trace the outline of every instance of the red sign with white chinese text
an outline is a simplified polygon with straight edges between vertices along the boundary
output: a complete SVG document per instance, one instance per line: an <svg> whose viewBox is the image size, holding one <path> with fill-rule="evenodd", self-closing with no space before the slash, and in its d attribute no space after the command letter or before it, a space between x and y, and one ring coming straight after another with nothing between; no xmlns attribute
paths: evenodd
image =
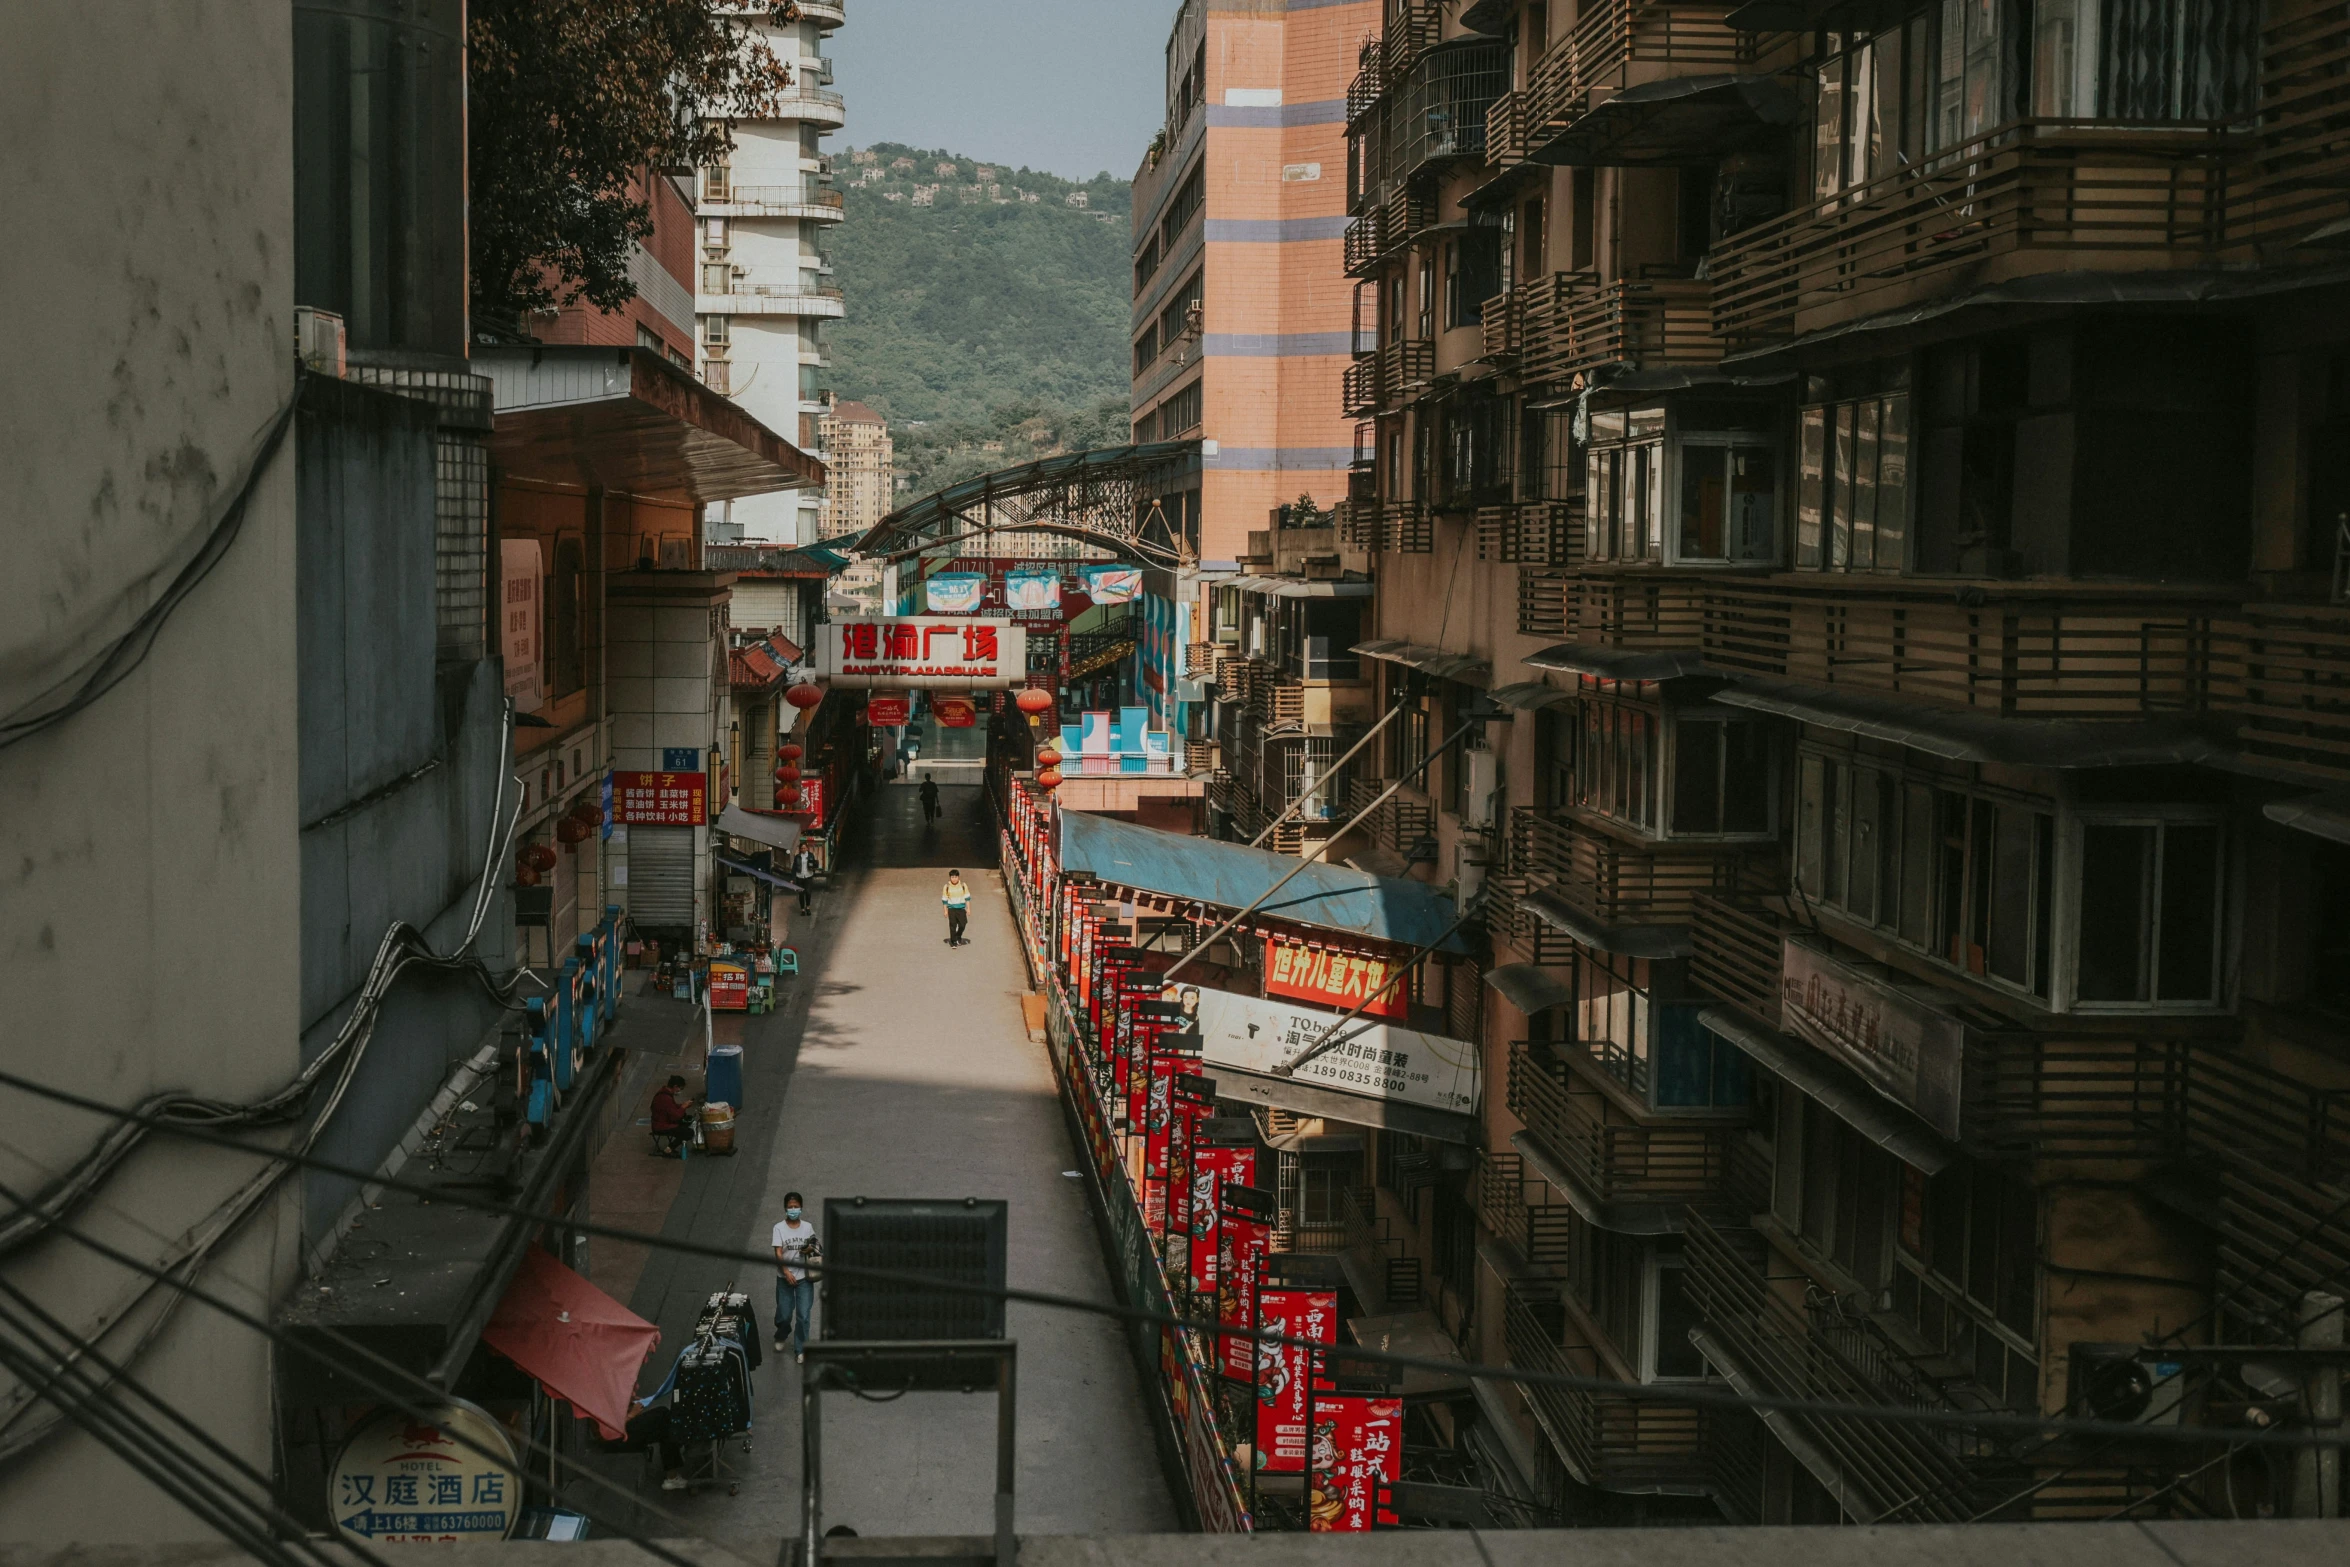
<svg viewBox="0 0 2350 1567"><path fill-rule="evenodd" d="M897 727L906 725L910 719L910 698L903 695L876 695L868 698L864 715L868 724L880 727Z"/></svg>
<svg viewBox="0 0 2350 1567"><path fill-rule="evenodd" d="M803 816L808 830L821 830L825 824L826 780L821 776L811 776L798 781L799 796L797 804L785 808L788 814Z"/></svg>
<svg viewBox="0 0 2350 1567"><path fill-rule="evenodd" d="M694 826L707 824L707 774L699 773L616 771L613 775L613 819L616 823L669 826Z"/></svg>
<svg viewBox="0 0 2350 1567"><path fill-rule="evenodd" d="M1409 1015L1409 976L1397 977L1397 965L1388 959L1266 936L1265 994L1309 1001L1349 1011L1360 1005L1364 1015L1405 1018ZM1377 995L1392 977L1396 982L1382 995Z"/></svg>
<svg viewBox="0 0 2350 1567"><path fill-rule="evenodd" d="M1310 1354L1306 1344L1259 1341L1255 1345L1257 1414L1255 1440L1258 1468L1265 1472L1299 1472L1306 1468ZM1256 1291L1258 1327L1315 1344L1335 1344L1337 1299L1334 1291L1265 1287Z"/></svg>
<svg viewBox="0 0 2350 1567"><path fill-rule="evenodd" d="M1191 1182L1191 1246L1188 1263L1189 1280L1194 1296L1210 1296L1217 1293L1221 1239L1221 1196L1227 1185L1249 1186L1254 1181L1256 1149L1246 1146L1199 1145L1194 1148Z"/></svg>
<svg viewBox="0 0 2350 1567"><path fill-rule="evenodd" d="M1276 1210L1275 1193L1258 1187L1228 1184L1220 1192L1217 1246L1217 1319L1220 1326L1244 1331L1254 1327L1257 1277ZM1255 1369L1255 1341L1250 1337L1228 1334L1219 1336L1218 1368L1223 1376L1236 1381L1253 1381Z"/></svg>
<svg viewBox="0 0 2350 1567"><path fill-rule="evenodd" d="M1308 1490L1308 1529L1323 1532L1355 1532L1398 1521L1392 1512L1378 1508L1378 1493L1399 1481L1402 1442L1402 1407L1400 1399L1317 1392L1313 1410L1314 1436Z"/></svg>
<svg viewBox="0 0 2350 1567"><path fill-rule="evenodd" d="M931 706L934 715L942 727L973 727L976 720L976 706L969 698L940 696L932 699Z"/></svg>

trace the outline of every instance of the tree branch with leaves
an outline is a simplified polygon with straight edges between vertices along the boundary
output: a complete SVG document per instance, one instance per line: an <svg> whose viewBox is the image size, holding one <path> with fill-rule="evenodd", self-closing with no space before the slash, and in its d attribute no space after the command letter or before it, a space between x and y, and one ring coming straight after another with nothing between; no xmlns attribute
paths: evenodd
<svg viewBox="0 0 2350 1567"><path fill-rule="evenodd" d="M793 0L737 0L722 7L709 0L471 0L468 19L471 268L477 322L518 331L527 315L584 299L601 309L616 309L637 293L628 273L629 250L652 236L652 215L642 184L650 175L719 163L734 145L730 127L736 119L772 117L792 88L791 70L762 29L799 22Z"/></svg>

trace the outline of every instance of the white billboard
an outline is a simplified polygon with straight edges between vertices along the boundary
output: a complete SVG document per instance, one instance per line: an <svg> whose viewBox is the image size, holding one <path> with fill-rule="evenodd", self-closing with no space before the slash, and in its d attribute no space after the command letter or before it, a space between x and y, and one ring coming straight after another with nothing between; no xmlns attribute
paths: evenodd
<svg viewBox="0 0 2350 1567"><path fill-rule="evenodd" d="M837 689L922 689L960 691L1019 688L1027 683L1026 629L1012 621L961 616L908 616L835 621L820 626L815 665L824 684Z"/></svg>
<svg viewBox="0 0 2350 1567"><path fill-rule="evenodd" d="M1338 1041L1295 1070L1294 1081L1332 1090L1463 1114L1476 1112L1482 1070L1477 1048L1469 1042L1422 1033L1366 1016L1349 1020L1334 1038ZM1205 1063L1266 1075L1300 1055L1345 1015L1278 998L1257 998L1202 987L1197 990L1198 1026ZM1177 980L1187 1006L1193 990Z"/></svg>

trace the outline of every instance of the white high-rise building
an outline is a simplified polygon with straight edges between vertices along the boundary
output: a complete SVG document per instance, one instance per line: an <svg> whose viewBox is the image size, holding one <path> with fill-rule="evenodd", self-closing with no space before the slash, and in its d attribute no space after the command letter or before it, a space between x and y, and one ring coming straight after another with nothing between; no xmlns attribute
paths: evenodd
<svg viewBox="0 0 2350 1567"><path fill-rule="evenodd" d="M729 163L699 170L696 210L700 259L696 312L702 375L714 389L727 394L761 422L818 455L818 418L829 398L826 323L843 315L843 302L829 262L828 232L842 219L842 199L820 141L845 123L843 97L830 87L833 66L822 50L825 37L844 22L843 0L798 0L799 21L759 29L792 70L795 84L776 117L737 121ZM807 490L737 500L712 509L706 527L712 540L800 544L818 539L823 490Z"/></svg>

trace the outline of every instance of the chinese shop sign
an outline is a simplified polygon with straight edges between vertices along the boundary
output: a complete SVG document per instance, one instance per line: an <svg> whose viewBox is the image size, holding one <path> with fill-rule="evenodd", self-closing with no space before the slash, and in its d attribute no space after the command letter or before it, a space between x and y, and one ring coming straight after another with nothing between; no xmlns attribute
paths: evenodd
<svg viewBox="0 0 2350 1567"><path fill-rule="evenodd" d="M416 1420L400 1410L381 1410L355 1429L336 1458L329 1481L333 1517L344 1536L374 1545L497 1539L508 1536L518 1518L522 1501L519 1469L508 1434L494 1419L470 1405L452 1404L432 1410L430 1420Z"/></svg>
<svg viewBox="0 0 2350 1567"><path fill-rule="evenodd" d="M1848 963L1792 936L1784 941L1781 986L1782 1011L1788 1029L1855 1069L1875 1088L1917 1112L1942 1135L1955 1141L1960 1135L1961 1081L1967 1034L1966 1025L1943 1009L1949 994L1911 982L1878 964Z"/></svg>
<svg viewBox="0 0 2350 1567"><path fill-rule="evenodd" d="M1275 1193L1252 1186L1225 1185L1220 1192L1217 1246L1217 1319L1220 1326L1242 1332L1219 1335L1218 1368L1223 1376L1236 1381L1251 1382L1255 1372L1255 1341L1245 1334L1255 1323L1257 1278L1276 1211Z"/></svg>
<svg viewBox="0 0 2350 1567"><path fill-rule="evenodd" d="M942 696L933 699L931 706L934 715L942 727L973 727L976 722L976 706L968 697Z"/></svg>
<svg viewBox="0 0 2350 1567"><path fill-rule="evenodd" d="M1363 1015L1402 1018L1409 1014L1409 982L1390 960L1267 935L1264 969L1266 993L1332 1006L1343 1014L1361 1006Z"/></svg>
<svg viewBox="0 0 2350 1567"><path fill-rule="evenodd" d="M1256 1462L1261 1472L1296 1473L1306 1469L1311 1352L1307 1344L1260 1340L1255 1345L1257 1415L1255 1437ZM1258 1327L1313 1344L1335 1344L1337 1295L1330 1291L1267 1286L1257 1289Z"/></svg>
<svg viewBox="0 0 2350 1567"><path fill-rule="evenodd" d="M1296 1081L1363 1096L1405 1102L1458 1113L1472 1113L1477 1105L1481 1067L1476 1047L1468 1042L1414 1031L1360 1016L1339 1027L1329 1048L1295 1068ZM1202 987L1197 993L1199 1026L1207 1065L1266 1075L1295 1059L1341 1021L1345 1014L1274 998L1256 998Z"/></svg>
<svg viewBox="0 0 2350 1567"><path fill-rule="evenodd" d="M1379 1507L1379 1492L1391 1489L1400 1478L1402 1438L1401 1400L1317 1391L1313 1406L1314 1437L1308 1491L1308 1528L1317 1532L1352 1532L1397 1522L1393 1512Z"/></svg>
<svg viewBox="0 0 2350 1567"><path fill-rule="evenodd" d="M1255 1178L1256 1148L1249 1146L1202 1145L1194 1149L1191 1189L1191 1245L1188 1260L1189 1281L1195 1298L1208 1298L1219 1294L1222 1194L1228 1186L1249 1187Z"/></svg>
<svg viewBox="0 0 2350 1567"><path fill-rule="evenodd" d="M832 622L822 626L816 667L830 686L843 689L940 689L962 691L1023 686L1027 676L1026 630L1009 620L978 620L962 617L892 617Z"/></svg>
<svg viewBox="0 0 2350 1567"><path fill-rule="evenodd" d="M876 695L868 699L865 715L868 724L879 727L902 727L910 720L910 699L903 694L886 695Z"/></svg>
<svg viewBox="0 0 2350 1567"><path fill-rule="evenodd" d="M613 821L624 824L674 826L699 826L707 823L707 775L699 772L643 772L617 771L613 776Z"/></svg>

